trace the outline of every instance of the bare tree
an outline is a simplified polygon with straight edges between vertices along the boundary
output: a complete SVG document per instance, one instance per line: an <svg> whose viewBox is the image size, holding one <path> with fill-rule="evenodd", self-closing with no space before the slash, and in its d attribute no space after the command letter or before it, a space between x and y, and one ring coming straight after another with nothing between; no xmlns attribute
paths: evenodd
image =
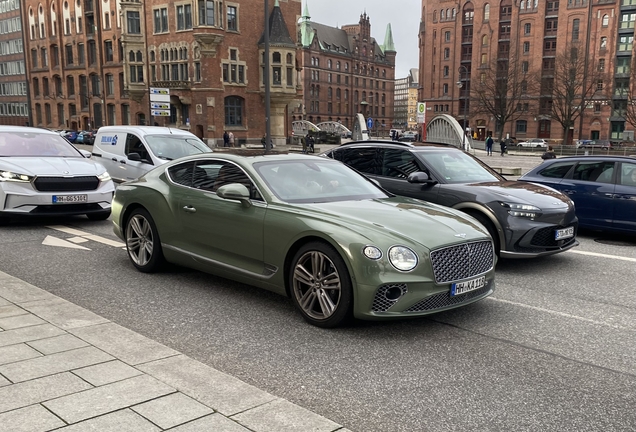
<svg viewBox="0 0 636 432"><path fill-rule="evenodd" d="M572 139L570 132L574 128L576 120L580 118L587 105L597 99L606 97L605 90L607 82L605 72L589 62L586 58L587 53L582 53L576 46L567 46L564 51L560 53L553 59L544 59L542 86L541 95L551 95L547 98L542 98L540 113L546 115L561 125L563 132L563 144L570 144ZM553 78L549 78L545 71L553 68Z"/></svg>
<svg viewBox="0 0 636 432"><path fill-rule="evenodd" d="M471 114L482 114L493 118L499 127L498 141L502 141L505 125L513 122L534 109L533 105L534 101L529 95L533 93L533 88L538 88L534 79L530 79L529 66L528 61L522 61L515 56L510 56L506 60L493 60L487 69L479 69L479 75L474 75L472 80L471 97Z"/></svg>

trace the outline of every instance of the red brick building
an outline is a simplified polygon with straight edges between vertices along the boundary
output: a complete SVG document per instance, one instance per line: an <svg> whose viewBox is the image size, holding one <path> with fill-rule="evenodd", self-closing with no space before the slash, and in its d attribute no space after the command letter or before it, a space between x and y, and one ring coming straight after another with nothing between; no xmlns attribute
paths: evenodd
<svg viewBox="0 0 636 432"><path fill-rule="evenodd" d="M239 143L248 140L259 141L265 129L263 69L263 51L264 9L262 3L248 0L188 0L175 3L156 0L50 0L46 2L27 0L22 19L26 34L27 65L32 91L31 105L36 126L86 129L115 124L159 124L188 129L200 137L215 140L222 137L224 130L232 131ZM271 48L272 135L280 140L288 135L287 105L301 95L296 68L296 25L301 9L300 0L271 0L269 13ZM170 89L170 107L151 108L149 93L151 88Z"/></svg>
<svg viewBox="0 0 636 432"><path fill-rule="evenodd" d="M28 99L24 55L24 47L22 35L22 28L20 14L20 0L0 0L0 125L29 125Z"/></svg>
<svg viewBox="0 0 636 432"><path fill-rule="evenodd" d="M386 132L392 127L394 111L395 60L397 53L394 46L390 24L387 29L383 46L378 44L375 38L371 37L371 26L369 17L365 13L361 15L358 24L345 25L340 28L331 27L311 21L307 7L306 6L299 27L299 36L302 47L302 63L304 90L304 105L293 112L293 120L302 119L317 123L329 121L339 121L348 128L352 128L355 114L360 113L375 120L374 131L381 132L383 127Z"/></svg>
<svg viewBox="0 0 636 432"><path fill-rule="evenodd" d="M429 118L438 113L450 114L461 120L465 108L469 115L468 126L477 131L482 140L487 131L497 132L500 127L518 139L537 137L559 139L564 137L562 126L549 114L555 96L548 84L555 75L556 61L565 51L575 49L585 57L587 71L605 71L606 78L595 81L598 91L585 107L571 130L575 139L605 139L620 140L625 126L624 114L633 52L634 25L636 20L636 3L629 0L620 1L608 0L593 1L589 0L532 0L491 2L487 0L475 0L459 2L422 0L420 33L420 100L428 102ZM527 109L522 103L520 109L524 111L518 119L504 125L498 125L486 114L474 114L471 108L471 80L474 87L492 61L506 61L513 55L528 72L527 80L537 83L528 97L536 109ZM462 81L461 89L456 85Z"/></svg>

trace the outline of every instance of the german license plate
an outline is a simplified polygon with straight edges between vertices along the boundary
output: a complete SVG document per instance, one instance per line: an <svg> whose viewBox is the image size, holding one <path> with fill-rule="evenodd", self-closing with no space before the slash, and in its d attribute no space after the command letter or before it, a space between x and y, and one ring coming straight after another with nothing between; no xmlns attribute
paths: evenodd
<svg viewBox="0 0 636 432"><path fill-rule="evenodd" d="M455 296L463 294L472 291L476 290L485 286L485 276L481 276L481 277L470 280L469 281L454 283L451 286L451 296Z"/></svg>
<svg viewBox="0 0 636 432"><path fill-rule="evenodd" d="M574 235L574 227L566 227L568 228L559 229L555 231L555 240L560 240L573 237Z"/></svg>
<svg viewBox="0 0 636 432"><path fill-rule="evenodd" d="M85 194L81 194L79 195L53 195L52 198L52 202L55 203L76 203L87 202L87 195Z"/></svg>

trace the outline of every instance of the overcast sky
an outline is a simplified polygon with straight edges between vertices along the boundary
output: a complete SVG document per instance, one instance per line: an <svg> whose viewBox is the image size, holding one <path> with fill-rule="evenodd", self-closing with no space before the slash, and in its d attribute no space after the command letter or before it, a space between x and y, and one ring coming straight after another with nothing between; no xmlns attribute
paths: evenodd
<svg viewBox="0 0 636 432"><path fill-rule="evenodd" d="M366 12L370 20L371 28L371 34L381 46L384 42L387 23L391 24L394 42L397 53L395 78L403 78L407 76L410 68L419 68L418 33L421 14L421 0L303 0L303 11L306 3L307 3L312 21L334 27L340 27L347 24L358 24L361 13Z"/></svg>

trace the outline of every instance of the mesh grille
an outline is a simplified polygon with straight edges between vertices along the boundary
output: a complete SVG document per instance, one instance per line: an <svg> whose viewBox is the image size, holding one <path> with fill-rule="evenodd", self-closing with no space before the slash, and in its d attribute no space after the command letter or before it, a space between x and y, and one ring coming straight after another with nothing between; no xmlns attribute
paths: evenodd
<svg viewBox="0 0 636 432"><path fill-rule="evenodd" d="M38 191L45 192L75 192L96 190L99 185L99 180L94 176L85 176L83 177L74 177L70 178L54 177L37 177L33 184Z"/></svg>
<svg viewBox="0 0 636 432"><path fill-rule="evenodd" d="M438 283L446 283L472 277L486 272L492 268L494 264L494 251L491 241L480 241L453 246L433 251L430 255L436 282Z"/></svg>
<svg viewBox="0 0 636 432"><path fill-rule="evenodd" d="M59 214L84 214L82 213L104 210L98 203L88 203L84 204L67 204L45 205L41 205L37 207L30 211L30 214L37 215L35 214L40 214L44 215L48 214L52 215Z"/></svg>
<svg viewBox="0 0 636 432"><path fill-rule="evenodd" d="M382 286L377 290L372 306L372 312L385 312L399 300L407 291L407 284L388 284ZM387 299L386 294L387 291L392 288L396 288L400 289L401 293L399 297L393 300Z"/></svg>
<svg viewBox="0 0 636 432"><path fill-rule="evenodd" d="M574 237L562 240L555 240L555 231L559 229L565 228L565 226L558 225L560 226L555 226L543 228L537 231L534 235L531 241L531 246L552 247L556 247L561 246L570 242L576 237L577 226L574 225L575 236Z"/></svg>
<svg viewBox="0 0 636 432"><path fill-rule="evenodd" d="M490 288L486 286L485 287L457 296L451 297L449 292L440 293L429 297L419 302L405 310L405 312L416 312L429 311L463 303L472 300L488 293Z"/></svg>

